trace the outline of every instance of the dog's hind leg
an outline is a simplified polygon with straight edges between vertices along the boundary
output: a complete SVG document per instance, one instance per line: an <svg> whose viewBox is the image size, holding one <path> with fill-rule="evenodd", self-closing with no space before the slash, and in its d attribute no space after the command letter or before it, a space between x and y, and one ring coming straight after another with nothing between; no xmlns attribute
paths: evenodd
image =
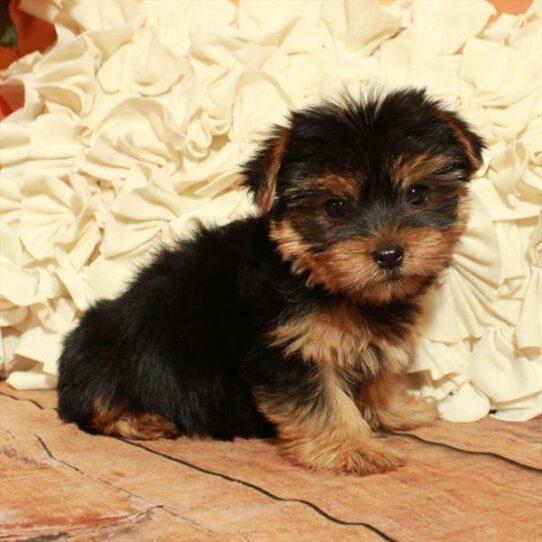
<svg viewBox="0 0 542 542"><path fill-rule="evenodd" d="M94 431L108 435L116 435L124 438L138 440L152 440L162 438L173 438L178 436L179 432L175 424L168 421L160 415L151 413L137 413L131 412L120 407L107 407L101 400L94 400L94 415L90 423L90 425Z"/></svg>

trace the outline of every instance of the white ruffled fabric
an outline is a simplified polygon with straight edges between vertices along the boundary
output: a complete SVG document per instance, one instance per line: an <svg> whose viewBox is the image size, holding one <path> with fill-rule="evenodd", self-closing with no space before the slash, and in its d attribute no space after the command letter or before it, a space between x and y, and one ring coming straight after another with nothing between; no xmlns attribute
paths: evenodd
<svg viewBox="0 0 542 542"><path fill-rule="evenodd" d="M450 420L471 421L491 413L504 420L526 420L542 412L542 67L542 4L537 2L522 16L502 15L488 26L493 7L483 0L400 0L384 5L375 0L242 1L238 8L226 0L192 1L127 0L122 1L48 0L28 7L56 25L59 41L47 52L29 54L0 75L4 83L24 86L26 105L1 123L0 259L1 367L15 388L53 387L62 337L94 299L114 296L152 248L187 232L196 220L224 222L245 214L252 208L239 188L238 164L253 150L270 123L280 122L288 109L313 103L346 87L355 93L372 87L425 86L431 94L447 101L481 132L488 145L483 168L472 183L472 219L452 266L426 301L427 309L412 370L413 387L440 400L441 413Z"/></svg>

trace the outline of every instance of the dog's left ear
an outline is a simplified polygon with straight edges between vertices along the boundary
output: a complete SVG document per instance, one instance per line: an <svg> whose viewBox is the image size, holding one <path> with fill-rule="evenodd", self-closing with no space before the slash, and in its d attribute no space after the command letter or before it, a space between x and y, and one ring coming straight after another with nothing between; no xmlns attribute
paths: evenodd
<svg viewBox="0 0 542 542"><path fill-rule="evenodd" d="M286 150L290 136L290 129L282 126L275 126L272 131L272 135L264 142L256 153L244 166L242 172L244 176L243 184L248 188L252 195L256 203L264 214L271 210L276 190L276 184L280 169Z"/></svg>
<svg viewBox="0 0 542 542"><path fill-rule="evenodd" d="M472 131L467 123L460 118L453 112L440 110L439 114L443 120L447 123L455 138L463 148L466 159L469 167L468 174L472 175L482 166L482 151L484 148L484 142L477 134Z"/></svg>

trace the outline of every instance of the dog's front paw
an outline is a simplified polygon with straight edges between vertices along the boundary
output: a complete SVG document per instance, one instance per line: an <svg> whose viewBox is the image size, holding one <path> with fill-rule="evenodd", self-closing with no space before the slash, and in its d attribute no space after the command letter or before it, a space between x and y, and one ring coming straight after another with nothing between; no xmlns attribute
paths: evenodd
<svg viewBox="0 0 542 542"><path fill-rule="evenodd" d="M360 475L367 475L395 469L403 463L403 458L400 452L386 445L374 438L347 438L343 440L333 442L311 441L302 443L294 442L285 443L285 451L298 463L308 468L318 470L329 470Z"/></svg>
<svg viewBox="0 0 542 542"><path fill-rule="evenodd" d="M345 472L361 475L365 475L384 472L395 469L404 463L404 459L401 453L397 450L389 446L376 442L368 445L365 441L358 446L349 447L343 451L338 458L338 463L336 469Z"/></svg>

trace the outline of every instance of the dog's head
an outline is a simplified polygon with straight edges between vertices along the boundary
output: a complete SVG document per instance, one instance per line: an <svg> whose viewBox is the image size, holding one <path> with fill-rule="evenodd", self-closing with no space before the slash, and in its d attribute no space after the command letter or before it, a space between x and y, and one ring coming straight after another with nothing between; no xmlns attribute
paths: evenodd
<svg viewBox="0 0 542 542"><path fill-rule="evenodd" d="M357 101L349 98L291 113L287 127L274 127L272 134L244 168L245 182L263 212L269 216L271 234L283 258L291 262L294 272L306 275L308 285L320 285L331 292L345 294L360 301L382 303L411 296L423 290L450 263L453 250L465 226L467 215L467 182L481 164L482 141L459 117L418 90L402 90L380 97Z"/></svg>

